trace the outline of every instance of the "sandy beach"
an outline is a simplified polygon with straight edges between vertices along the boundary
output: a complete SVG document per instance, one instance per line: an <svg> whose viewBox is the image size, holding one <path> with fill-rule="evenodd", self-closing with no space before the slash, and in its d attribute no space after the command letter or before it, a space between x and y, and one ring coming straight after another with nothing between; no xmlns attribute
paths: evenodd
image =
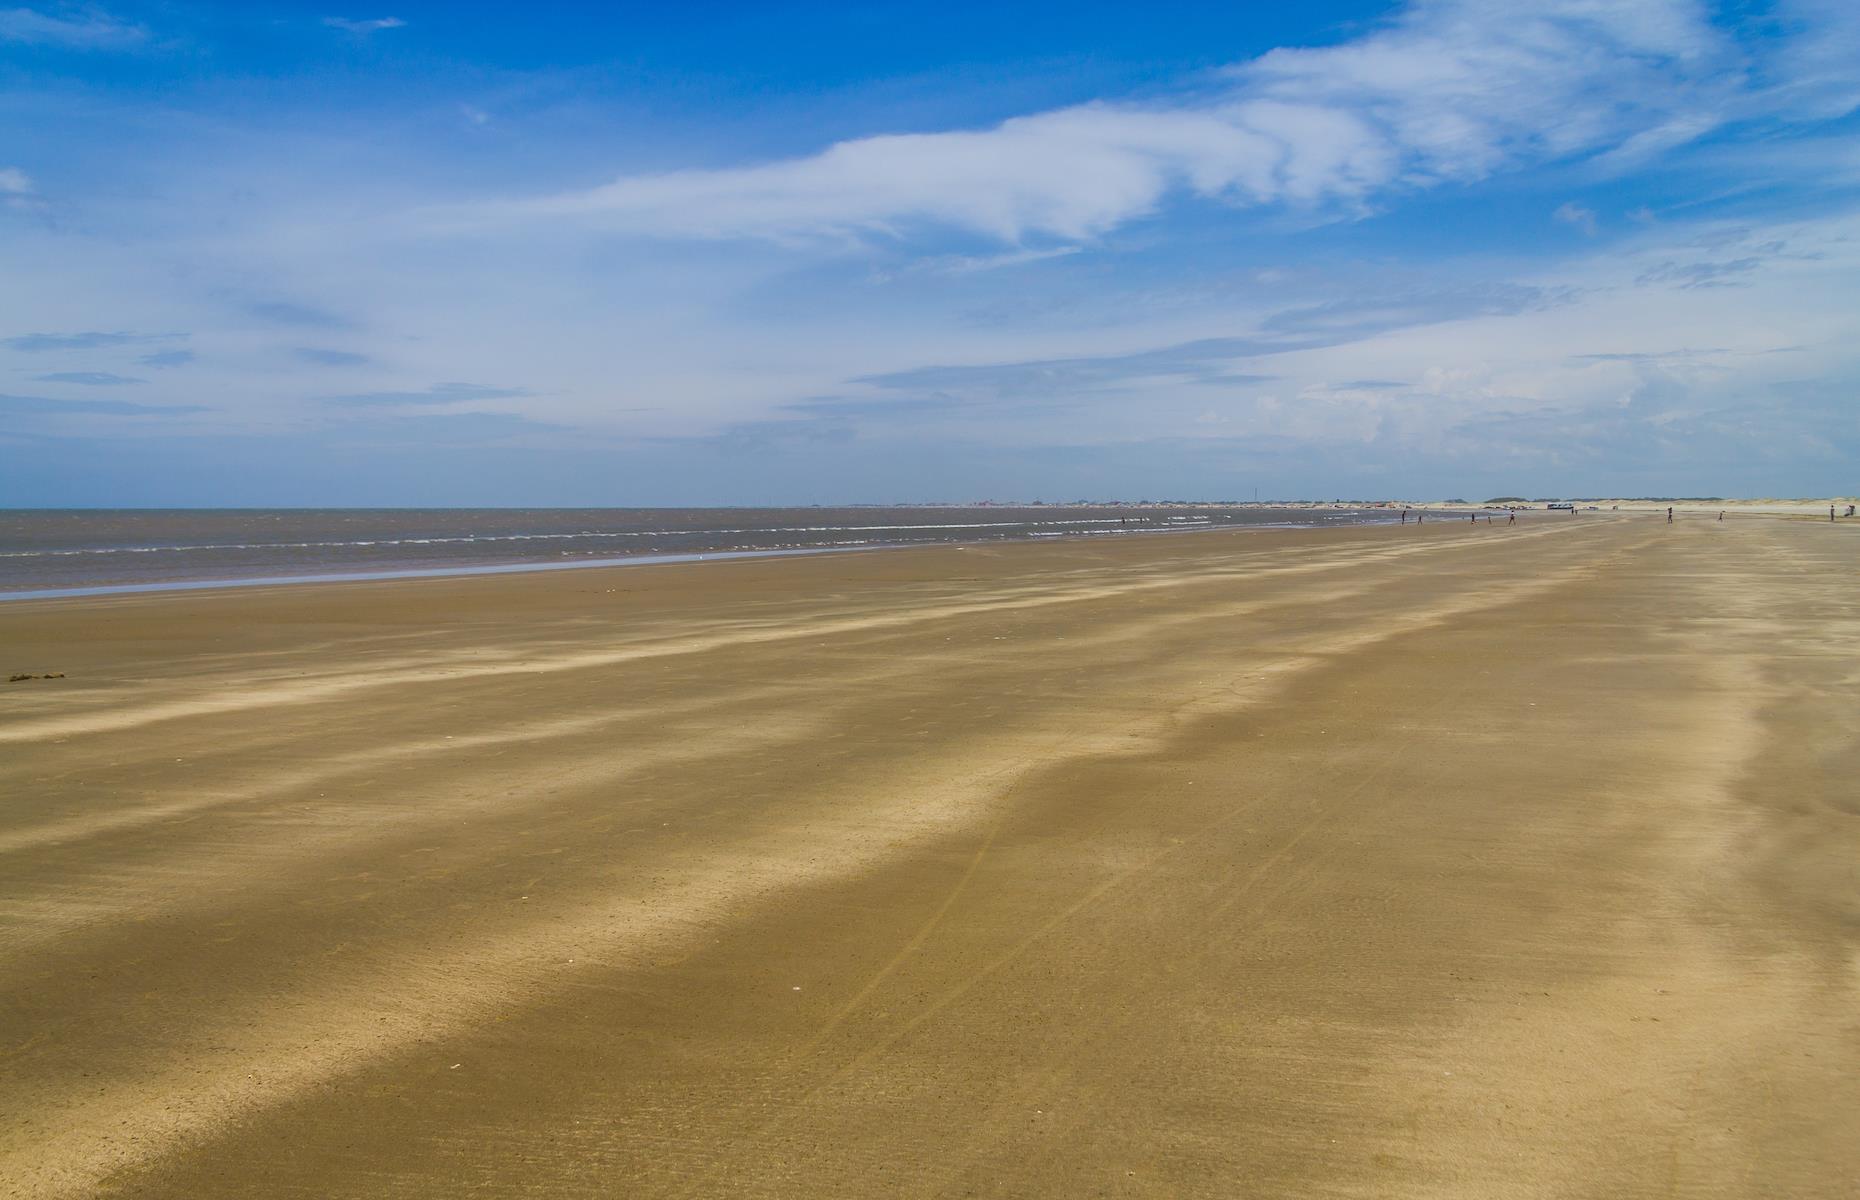
<svg viewBox="0 0 1860 1200"><path fill-rule="evenodd" d="M25 1197L947 1197L1849 1197L1860 1191L1860 673L1860 524L1620 514L931 548L788 559L0 604L0 675L52 676L0 686L0 1193Z"/></svg>

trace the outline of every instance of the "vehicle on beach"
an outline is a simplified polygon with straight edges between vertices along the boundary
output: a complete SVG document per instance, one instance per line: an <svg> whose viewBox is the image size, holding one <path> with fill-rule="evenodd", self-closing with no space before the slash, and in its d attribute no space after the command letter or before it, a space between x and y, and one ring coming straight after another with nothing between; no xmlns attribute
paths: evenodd
<svg viewBox="0 0 1860 1200"><path fill-rule="evenodd" d="M1572 502L1551 502L1546 505L1547 509L1553 511L1575 511L1576 505Z"/></svg>

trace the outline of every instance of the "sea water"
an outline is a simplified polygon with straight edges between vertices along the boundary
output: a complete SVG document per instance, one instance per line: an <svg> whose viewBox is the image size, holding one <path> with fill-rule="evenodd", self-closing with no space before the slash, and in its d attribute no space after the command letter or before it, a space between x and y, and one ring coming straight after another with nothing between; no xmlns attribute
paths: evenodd
<svg viewBox="0 0 1860 1200"><path fill-rule="evenodd" d="M1350 524L1383 518L1379 511L1332 506L1207 505L1108 506L1025 506L660 509L351 509L0 510L0 598L234 583L397 577L795 552L809 552L923 544L1151 534L1197 529Z"/></svg>

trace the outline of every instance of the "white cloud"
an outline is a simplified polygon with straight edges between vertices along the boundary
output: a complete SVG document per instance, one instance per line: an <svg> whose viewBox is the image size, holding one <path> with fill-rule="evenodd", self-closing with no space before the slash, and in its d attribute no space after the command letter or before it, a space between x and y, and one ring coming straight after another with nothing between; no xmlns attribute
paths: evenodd
<svg viewBox="0 0 1860 1200"><path fill-rule="evenodd" d="M1596 155L1629 164L1691 141L1731 121L1788 110L1821 117L1849 103L1833 85L1781 91L1749 81L1743 53L1693 0L1548 0L1527 12L1499 0L1416 0L1386 27L1332 47L1277 50L1221 73L1214 91L1159 104L1094 103L1011 119L986 130L876 136L840 142L812 156L742 167L623 177L605 186L500 207L495 216L571 216L620 231L685 237L798 239L903 234L924 225L960 228L1016 244L1031 239L1087 240L1154 212L1176 192L1237 204L1283 203L1355 210L1390 192L1479 179L1536 162ZM1805 0L1797 30L1778 45L1804 43L1845 18Z"/></svg>
<svg viewBox="0 0 1860 1200"><path fill-rule="evenodd" d="M405 27L408 23L400 18L391 16L371 19L360 19L330 16L323 18L323 25L359 35L363 35L380 31Z"/></svg>
<svg viewBox="0 0 1860 1200"><path fill-rule="evenodd" d="M1570 201L1559 206L1552 215L1554 220L1574 226L1592 237L1598 232L1598 214L1592 209L1576 202Z"/></svg>
<svg viewBox="0 0 1860 1200"><path fill-rule="evenodd" d="M23 8L0 9L0 41L14 41L29 44L62 46L77 49L100 49L121 48L145 41L148 35L143 27L121 21L95 10L85 10L79 15L61 17Z"/></svg>
<svg viewBox="0 0 1860 1200"><path fill-rule="evenodd" d="M37 197L33 181L23 170L11 167L0 168L0 206L17 211L35 211L43 208L43 201Z"/></svg>

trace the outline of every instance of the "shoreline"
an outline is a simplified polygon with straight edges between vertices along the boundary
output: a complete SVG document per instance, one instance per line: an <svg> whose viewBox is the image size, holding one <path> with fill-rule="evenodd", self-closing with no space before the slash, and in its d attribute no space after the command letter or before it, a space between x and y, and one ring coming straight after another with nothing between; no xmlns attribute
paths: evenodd
<svg viewBox="0 0 1860 1200"><path fill-rule="evenodd" d="M1053 541L1153 535L1172 535L1221 532L1240 533L1292 530L1331 530L1379 526L1394 523L1386 519L1371 519L1322 525L1291 522L1263 522L1234 526L1181 526L1102 531L1050 532L986 539L909 542L876 542L851 545L633 555L569 561L531 561L422 568L385 568L378 570L159 581L65 587L0 590L0 602L68 599L84 597L351 582L375 582L402 579L433 579L586 569L631 567L932 548L1041 544Z"/></svg>
<svg viewBox="0 0 1860 1200"><path fill-rule="evenodd" d="M390 569L376 571L167 581L136 584L113 584L82 587L0 591L0 601L55 599L331 583L454 578L592 568L641 566L654 564L671 565L717 560L735 560L832 554L905 547L872 545L853 547L826 547L621 557L570 562L538 562L468 565L454 567Z"/></svg>
<svg viewBox="0 0 1860 1200"><path fill-rule="evenodd" d="M1405 509L1419 516L1516 513L1530 520L1566 517L1537 506L1433 501L1401 504L1376 501L1357 506L1318 502L1258 502L1219 506L1251 511L1324 512L1343 510L1361 515L1350 521L1264 521L1233 525L1184 524L1122 529L1058 530L988 538L731 548L597 556L567 560L516 559L421 565L421 560L358 569L333 566L326 570L285 568L244 575L211 574L147 580L24 586L0 583L0 602L254 587L455 577L840 553L956 545L1026 544L1055 539L1076 539L1141 534L1288 529L1333 529L1399 523L1392 514ZM1849 500L1822 501L1747 500L1716 503L1674 502L1673 509L1681 516L1751 516L1820 519L1830 502L1843 511ZM177 545L147 547L127 546L38 551L45 557L170 551L183 554L216 549L267 549L266 542L232 547ZM1659 514L1668 506L1642 501L1583 501L1576 514ZM449 512L580 512L576 509L497 509L211 510L201 512ZM1099 506L1041 505L1047 513L1110 507L1139 511L1197 507L1167 504ZM997 511L996 505L903 505L911 511ZM163 513L194 510L14 510L5 513ZM660 530L647 533L623 532L586 536L686 536L688 531Z"/></svg>

